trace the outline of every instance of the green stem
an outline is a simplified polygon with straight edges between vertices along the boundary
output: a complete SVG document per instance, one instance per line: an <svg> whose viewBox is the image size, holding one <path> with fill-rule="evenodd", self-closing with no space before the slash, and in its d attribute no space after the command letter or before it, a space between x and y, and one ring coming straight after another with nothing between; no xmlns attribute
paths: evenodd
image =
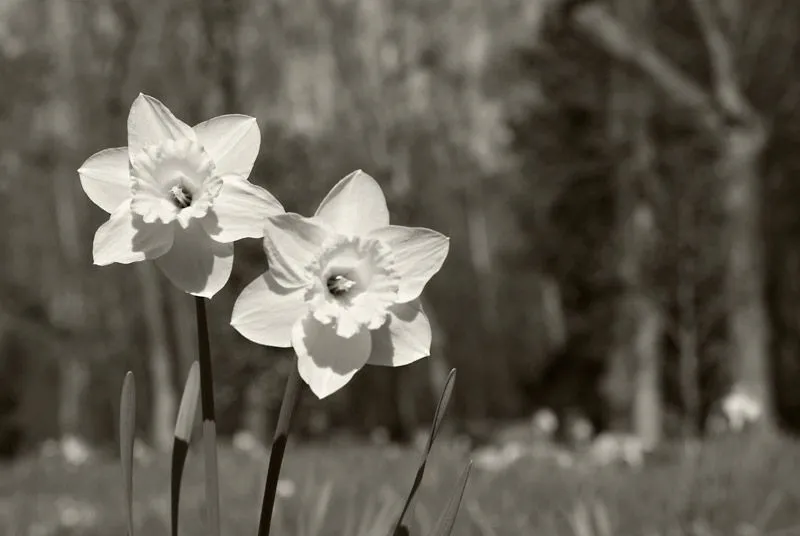
<svg viewBox="0 0 800 536"><path fill-rule="evenodd" d="M206 312L205 299L200 297L195 297L200 375L201 410L203 422L203 443L205 463L205 490L207 506L208 526L211 536L220 536L220 507L216 442L216 430L213 388L213 379L207 318Z"/></svg>
<svg viewBox="0 0 800 536"><path fill-rule="evenodd" d="M268 536L270 532L273 509L280 472L287 442L293 413L298 401L302 382L296 364L292 369L287 381L271 449L259 523L258 536Z"/></svg>

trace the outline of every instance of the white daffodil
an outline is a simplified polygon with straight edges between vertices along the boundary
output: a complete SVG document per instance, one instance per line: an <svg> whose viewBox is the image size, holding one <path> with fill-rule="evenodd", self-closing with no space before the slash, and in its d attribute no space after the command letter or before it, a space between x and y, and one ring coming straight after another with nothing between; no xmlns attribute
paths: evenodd
<svg viewBox="0 0 800 536"><path fill-rule="evenodd" d="M96 231L93 247L94 264L102 265L153 260L163 273L182 291L198 296L210 298L224 286L230 276L233 260L233 241L247 237L262 238L266 217L284 212L282 206L271 194L247 180L256 158L260 144L260 132L255 119L244 115L224 115L190 127L177 118L157 99L141 94L133 102L127 121L128 146L103 150L88 158L78 171L84 191L95 204L110 214L110 219Z"/></svg>
<svg viewBox="0 0 800 536"><path fill-rule="evenodd" d="M297 355L300 375L318 397L323 398L342 388L364 365L401 366L430 355L431 327L418 299L426 283L441 267L449 250L449 238L433 230L389 225L389 214L382 190L374 179L360 170L342 179L324 199L312 219L289 213L268 218L264 241L270 269L246 287L235 303L231 323L243 336L259 344L278 347L293 347Z"/></svg>

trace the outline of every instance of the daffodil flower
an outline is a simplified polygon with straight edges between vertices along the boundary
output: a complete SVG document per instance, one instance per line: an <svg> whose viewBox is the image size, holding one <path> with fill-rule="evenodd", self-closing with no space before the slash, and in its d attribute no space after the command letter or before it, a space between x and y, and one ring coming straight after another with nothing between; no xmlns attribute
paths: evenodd
<svg viewBox="0 0 800 536"><path fill-rule="evenodd" d="M243 336L259 344L278 347L293 347L297 355L299 374L318 397L323 398L342 388L365 364L398 367L430 355L431 327L419 300L420 294L431 277L441 268L449 250L449 239L433 230L389 225L389 214L382 190L374 179L361 171L356 171L339 182L325 198L312 219L289 213L270 217L267 221L264 242L270 269L246 287L235 302L231 323Z"/></svg>
<svg viewBox="0 0 800 536"><path fill-rule="evenodd" d="M230 276L233 260L233 241L247 237L262 238L266 217L284 212L282 206L271 194L247 180L256 158L260 144L260 131L254 118L242 115L223 115L191 127L176 118L168 108L155 98L141 94L133 102L127 121L128 146L103 150L88 158L78 171L84 191L95 204L110 214L109 220L98 229L94 237L93 252L94 263L98 265L121 264L153 260L170 281L183 291L198 296L210 298L224 286Z"/></svg>

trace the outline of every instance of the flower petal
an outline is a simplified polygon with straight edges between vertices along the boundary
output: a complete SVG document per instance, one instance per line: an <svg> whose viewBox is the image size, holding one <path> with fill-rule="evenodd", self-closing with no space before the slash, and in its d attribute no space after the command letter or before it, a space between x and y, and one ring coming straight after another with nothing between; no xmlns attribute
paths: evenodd
<svg viewBox="0 0 800 536"><path fill-rule="evenodd" d="M106 265L114 263L126 264L146 260L153 259L165 254L173 244L173 230L171 226L158 223L145 223L140 216L132 213L129 200L124 202L112 213L108 221L99 228L95 235L93 245L93 256L95 265Z"/></svg>
<svg viewBox="0 0 800 536"><path fill-rule="evenodd" d="M308 308L304 300L304 291L300 289L286 289L278 285L270 272L266 272L246 286L236 300L231 317L231 325L246 338L258 344L277 347L290 347L292 343L292 326L304 316Z"/></svg>
<svg viewBox="0 0 800 536"><path fill-rule="evenodd" d="M193 129L175 117L169 109L157 99L140 93L132 104L127 121L129 153L132 159L145 147L158 144L166 140L179 140L187 138L191 140L197 139Z"/></svg>
<svg viewBox="0 0 800 536"><path fill-rule="evenodd" d="M264 234L265 222L268 217L280 214L284 212L282 205L266 190L240 177L230 175L223 178L223 184L219 194L214 200L210 213L203 221L204 228L213 239L219 242L231 242L244 238L261 238Z"/></svg>
<svg viewBox="0 0 800 536"><path fill-rule="evenodd" d="M99 207L107 212L111 213L124 202L131 197L131 182L129 168L128 151L127 147L106 149L96 153L86 160L78 170L82 188L88 197Z"/></svg>
<svg viewBox="0 0 800 536"><path fill-rule="evenodd" d="M298 357L298 369L301 376L316 396L321 399L326 397L340 389L350 381L357 371L365 365L369 357L371 349L371 339L369 330L363 329L350 338L343 338L336 335L334 323L322 324L310 314L295 322L292 333L293 346Z"/></svg>
<svg viewBox="0 0 800 536"><path fill-rule="evenodd" d="M395 269L401 276L397 302L402 303L418 298L430 278L439 271L449 251L449 238L433 230L422 228L412 228L400 226L388 226L369 233L369 238L374 238L381 241L392 249L395 259Z"/></svg>
<svg viewBox="0 0 800 536"><path fill-rule="evenodd" d="M246 179L251 172L259 151L261 135L256 119L247 115L231 114L216 117L197 125L193 129L199 141L214 162L218 173L222 175L234 174Z"/></svg>
<svg viewBox="0 0 800 536"><path fill-rule="evenodd" d="M166 254L156 260L156 264L170 281L182 291L197 296L211 298L226 284L231 273L233 261L233 244L221 244L211 239L197 220L191 222L187 230L174 225L175 237L173 246Z"/></svg>
<svg viewBox="0 0 800 536"><path fill-rule="evenodd" d="M430 355L432 336L431 325L418 299L408 303L393 305L389 310L389 320L377 330L372 331L372 349L368 364L373 365L396 367L406 365Z"/></svg>
<svg viewBox="0 0 800 536"><path fill-rule="evenodd" d="M315 215L329 225L338 232L347 235L363 235L373 230L389 225L389 213L384 195L378 183L372 177L358 169L344 178L332 188L320 205Z"/></svg>
<svg viewBox="0 0 800 536"><path fill-rule="evenodd" d="M294 213L287 213L267 218L265 227L264 246L268 258L269 268L278 284L286 288L295 288L306 285L309 281L309 275L306 269L319 253L323 243L331 235L330 231L312 219L306 218Z"/></svg>

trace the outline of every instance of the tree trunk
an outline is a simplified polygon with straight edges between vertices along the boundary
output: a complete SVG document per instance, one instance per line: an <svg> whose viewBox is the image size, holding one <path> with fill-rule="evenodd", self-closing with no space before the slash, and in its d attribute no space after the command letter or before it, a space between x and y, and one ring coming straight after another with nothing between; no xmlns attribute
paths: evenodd
<svg viewBox="0 0 800 536"><path fill-rule="evenodd" d="M695 297L696 277L693 259L679 258L676 295L677 309L677 334L681 401L683 406L682 431L685 438L694 437L703 425L701 418L701 396L699 375L698 334ZM676 233L679 245L684 245L688 240L693 229L692 208L684 201L681 205L677 215L678 219Z"/></svg>
<svg viewBox="0 0 800 536"><path fill-rule="evenodd" d="M763 423L770 427L774 418L770 371L769 340L764 289L763 250L759 209L760 201L759 183L761 179L758 168L765 137L758 127L734 128L725 135L718 162L718 175L723 180L724 204L727 220L725 239L729 248L725 279L728 313L727 320L730 349L734 358L732 376L737 384L760 403L763 409Z"/></svg>
<svg viewBox="0 0 800 536"><path fill-rule="evenodd" d="M53 207L57 232L56 237L62 263L61 269L50 280L59 282L51 288L49 308L52 323L74 334L82 332L86 328L87 310L81 271L85 261L83 257L84 245L81 235L84 219L84 212L76 198L77 182L70 182L66 177L74 176L74 172L64 154L69 150L70 130L77 124L74 104L77 91L74 75L75 44L76 35L71 25L63 22L75 19L70 5L55 3L49 6L47 25L54 57L59 58L50 82L52 88L66 88L66 91L55 92L57 96L49 102L50 114L49 131L44 133L46 143L51 145L47 152L52 159ZM68 349L60 361L59 418L59 431L62 438L70 437L77 438L86 435L85 423L91 421L83 413L82 399L90 381L89 356Z"/></svg>
<svg viewBox="0 0 800 536"><path fill-rule="evenodd" d="M613 146L621 149L622 159L616 171L618 243L617 276L622 286L617 312L616 341L612 352L606 392L612 412L612 427L619 429L632 428L646 446L653 447L660 441L662 425L661 380L661 347L663 328L660 308L649 280L650 259L656 234L654 207L646 195L645 183L653 179L653 142L649 135L650 91L637 76L631 75L619 67L612 67L610 88L609 136ZM633 27L648 27L651 7L645 0L635 5L625 2L616 2L616 17Z"/></svg>
<svg viewBox="0 0 800 536"><path fill-rule="evenodd" d="M213 110L221 110L221 113L238 113L239 108L238 73L238 59L237 48L238 24L241 8L239 0L203 0L199 3L202 26L205 36L205 54L201 55L200 71L206 76L209 86L197 96L202 100L210 96L214 102L200 102L200 108L207 113Z"/></svg>
<svg viewBox="0 0 800 536"><path fill-rule="evenodd" d="M550 275L540 274L538 279L541 291L542 320L544 325L545 341L545 350L548 355L555 355L562 351L566 344L568 336L564 309L560 286L558 281Z"/></svg>
<svg viewBox="0 0 800 536"><path fill-rule="evenodd" d="M712 73L711 92L678 68L649 42L634 35L634 31L611 14L598 2L579 3L572 11L571 19L577 29L592 39L612 57L637 69L676 105L690 112L696 126L718 139L718 151L715 168L726 210L725 238L729 247L725 273L729 338L734 382L741 384L760 402L764 412L763 422L767 428L774 426L774 414L769 373L768 337L762 264L759 185L760 179L758 165L766 140L766 133L762 119L746 98L735 67L733 44L721 29L720 21L723 15L706 0L691 0L700 31L705 41ZM727 14L741 12L731 8L736 0L729 0Z"/></svg>

